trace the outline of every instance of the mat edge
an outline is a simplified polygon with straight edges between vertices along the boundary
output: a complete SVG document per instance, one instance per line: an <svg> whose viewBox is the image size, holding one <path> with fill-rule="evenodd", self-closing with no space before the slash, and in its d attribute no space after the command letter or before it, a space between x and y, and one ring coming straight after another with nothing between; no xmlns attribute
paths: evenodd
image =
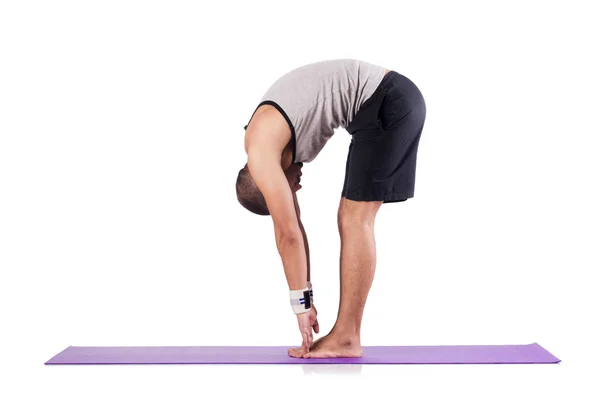
<svg viewBox="0 0 600 397"><path fill-rule="evenodd" d="M53 365L60 364L52 361L68 350L74 346L70 345L64 349L50 358L50 359L45 362L44 365Z"/></svg>

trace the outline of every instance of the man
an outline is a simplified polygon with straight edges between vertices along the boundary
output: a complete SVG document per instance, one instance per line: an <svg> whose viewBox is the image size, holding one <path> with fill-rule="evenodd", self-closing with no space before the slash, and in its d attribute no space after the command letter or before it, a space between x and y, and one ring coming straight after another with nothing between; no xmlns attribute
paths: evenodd
<svg viewBox="0 0 600 397"><path fill-rule="evenodd" d="M276 245L282 260L289 289L291 302L303 340L302 347L289 349L289 355L300 358L361 357L360 329L366 300L373 281L376 261L374 226L375 217L382 203L400 202L414 197L415 171L418 145L425 118L426 109L423 97L414 83L403 75L380 66L357 60L331 60L303 66L283 75L266 92L246 127L245 148L248 157L246 165L239 171L236 183L237 200L251 212L273 217ZM312 331L319 332L316 309L312 303L308 241L301 221L296 192L301 188L302 164L311 162L322 149L337 127L345 127L351 138L338 214L338 225L341 242L340 265L340 301L337 321L329 334L313 343Z"/></svg>

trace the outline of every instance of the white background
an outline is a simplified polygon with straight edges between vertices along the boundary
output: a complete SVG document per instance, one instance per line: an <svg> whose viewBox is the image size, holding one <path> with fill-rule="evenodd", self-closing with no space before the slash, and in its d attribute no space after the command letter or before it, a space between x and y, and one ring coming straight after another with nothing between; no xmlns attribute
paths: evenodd
<svg viewBox="0 0 600 397"><path fill-rule="evenodd" d="M487 1L267 1L105 1L0 2L0 319L0 394L8 396L202 395L209 392L274 395L356 395L384 392L414 396L455 395L467 396L597 395L598 316L599 214L598 161L599 105L598 18L590 1ZM354 58L385 66L409 77L420 87L427 104L427 119L420 145L415 199L382 207L376 221L378 264L363 323L362 345L508 344L537 342L564 361L559 365L467 366L138 366L46 367L42 363L69 345L294 345L301 341L289 304L283 269L274 243L271 219L246 212L236 201L234 184L238 169L244 165L243 128L265 90L282 74L304 64L334 58ZM338 302L339 240L335 219L350 136L340 128L314 162L305 164L300 204L310 244L316 304L324 335L335 321Z"/></svg>

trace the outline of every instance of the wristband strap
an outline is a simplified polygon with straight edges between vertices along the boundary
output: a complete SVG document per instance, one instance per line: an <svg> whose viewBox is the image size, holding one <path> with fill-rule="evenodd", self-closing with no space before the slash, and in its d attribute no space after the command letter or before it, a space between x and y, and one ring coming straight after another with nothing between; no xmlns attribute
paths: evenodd
<svg viewBox="0 0 600 397"><path fill-rule="evenodd" d="M312 283L309 281L307 281L307 285L304 289L298 290L290 290L290 303L295 314L303 313L309 311L313 304L313 296Z"/></svg>
<svg viewBox="0 0 600 397"><path fill-rule="evenodd" d="M301 313L308 312L312 306L311 304L312 302L311 295L308 287L300 290L290 290L290 303L295 314L299 314Z"/></svg>

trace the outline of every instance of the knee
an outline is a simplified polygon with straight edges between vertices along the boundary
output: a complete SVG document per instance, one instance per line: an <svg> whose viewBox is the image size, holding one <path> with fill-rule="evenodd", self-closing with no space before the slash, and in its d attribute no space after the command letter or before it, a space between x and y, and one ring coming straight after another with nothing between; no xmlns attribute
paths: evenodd
<svg viewBox="0 0 600 397"><path fill-rule="evenodd" d="M363 229L368 228L372 228L374 223L374 214L371 213L371 211L365 211L357 208L353 208L346 206L339 208L337 217L338 223L338 227L340 231L349 230Z"/></svg>

